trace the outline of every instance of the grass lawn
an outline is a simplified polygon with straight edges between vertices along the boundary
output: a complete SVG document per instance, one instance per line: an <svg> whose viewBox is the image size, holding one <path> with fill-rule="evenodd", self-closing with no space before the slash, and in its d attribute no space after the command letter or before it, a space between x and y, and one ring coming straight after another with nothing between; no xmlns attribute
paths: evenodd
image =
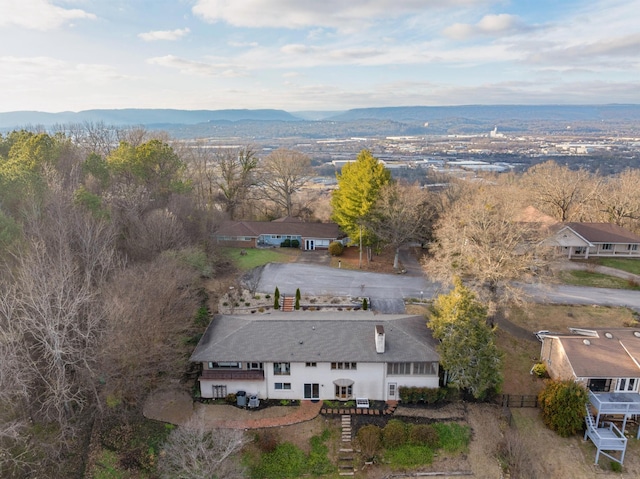
<svg viewBox="0 0 640 479"><path fill-rule="evenodd" d="M640 290L640 285L632 281L604 274L581 270L560 271L559 277L563 283L578 286L583 286L621 289Z"/></svg>
<svg viewBox="0 0 640 479"><path fill-rule="evenodd" d="M597 264L604 266L615 268L627 272L640 275L640 260L636 259L607 258L597 258Z"/></svg>
<svg viewBox="0 0 640 479"><path fill-rule="evenodd" d="M294 262L300 253L300 250L296 248L277 248L263 249L249 248L245 249L241 248L225 248L224 252L227 257L231 258L234 263L240 270L245 271L273 262L284 263Z"/></svg>

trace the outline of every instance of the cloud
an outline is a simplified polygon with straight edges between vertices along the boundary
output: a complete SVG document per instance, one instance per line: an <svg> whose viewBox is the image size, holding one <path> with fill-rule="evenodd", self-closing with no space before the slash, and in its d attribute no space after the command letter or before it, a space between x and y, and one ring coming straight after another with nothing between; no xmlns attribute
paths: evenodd
<svg viewBox="0 0 640 479"><path fill-rule="evenodd" d="M239 1L217 0L196 0L192 10L194 14L211 23L222 21L235 26L256 28L263 27L297 29L311 27L323 27L352 30L368 24L377 19L385 19L421 13L430 8L442 8L441 0L322 0L247 0ZM483 4L488 0L449 0L447 6Z"/></svg>
<svg viewBox="0 0 640 479"><path fill-rule="evenodd" d="M183 29L152 31L138 34L138 37L145 41L154 41L165 40L172 41L177 40L189 34L191 29L185 28Z"/></svg>
<svg viewBox="0 0 640 479"><path fill-rule="evenodd" d="M217 77L233 77L242 76L235 66L228 64L218 64L202 62L198 62L170 55L160 57L148 58L147 63L175 69L179 70L181 73Z"/></svg>
<svg viewBox="0 0 640 479"><path fill-rule="evenodd" d="M70 9L57 6L52 4L50 0L0 0L0 27L7 26L16 26L24 28L44 31L56 29L66 22L73 20L84 19L95 20L97 16L80 9Z"/></svg>
<svg viewBox="0 0 640 479"><path fill-rule="evenodd" d="M445 29L443 33L450 38L458 40L465 40L473 37L482 36L500 36L506 34L517 33L528 29L521 21L518 16L507 14L492 14L490 15L485 15L478 23L474 24L456 23Z"/></svg>

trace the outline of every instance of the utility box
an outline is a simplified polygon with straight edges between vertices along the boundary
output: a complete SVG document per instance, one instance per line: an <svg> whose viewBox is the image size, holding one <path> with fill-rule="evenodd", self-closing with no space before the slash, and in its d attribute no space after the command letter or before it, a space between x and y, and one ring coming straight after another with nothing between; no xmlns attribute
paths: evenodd
<svg viewBox="0 0 640 479"><path fill-rule="evenodd" d="M246 391L238 391L236 394L237 402L237 406L242 407L246 407L247 403Z"/></svg>
<svg viewBox="0 0 640 479"><path fill-rule="evenodd" d="M259 398L255 395L253 395L249 397L249 402L248 407L251 408L255 408L259 407L260 403L260 402Z"/></svg>

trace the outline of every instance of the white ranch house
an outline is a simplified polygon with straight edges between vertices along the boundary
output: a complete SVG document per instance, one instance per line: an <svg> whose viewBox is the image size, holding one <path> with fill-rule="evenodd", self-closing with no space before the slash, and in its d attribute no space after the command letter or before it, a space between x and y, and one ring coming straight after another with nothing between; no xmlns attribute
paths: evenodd
<svg viewBox="0 0 640 479"><path fill-rule="evenodd" d="M375 315L368 311L336 312L301 312L235 316L216 315L212 321L191 357L191 361L203 364L199 379L201 396L205 398L220 398L239 391L265 399L349 400L359 398L374 400L399 400L399 388L405 386L438 388L439 384L439 357L435 349L436 343L426 325L424 317L403 315Z"/></svg>
<svg viewBox="0 0 640 479"><path fill-rule="evenodd" d="M556 230L545 242L545 244L558 247L559 251L569 259L587 259L591 257L625 257L640 258L640 237L621 227L610 223L584 223L570 222L557 225Z"/></svg>

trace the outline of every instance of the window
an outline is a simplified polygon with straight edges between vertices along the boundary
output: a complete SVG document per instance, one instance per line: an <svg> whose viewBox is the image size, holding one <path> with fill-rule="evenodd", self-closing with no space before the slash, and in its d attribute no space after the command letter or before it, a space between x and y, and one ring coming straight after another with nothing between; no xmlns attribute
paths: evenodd
<svg viewBox="0 0 640 479"><path fill-rule="evenodd" d="M278 390L291 390L291 383L275 383L275 389Z"/></svg>
<svg viewBox="0 0 640 479"><path fill-rule="evenodd" d="M308 383L304 384L304 399L319 399L319 384L315 383Z"/></svg>
<svg viewBox="0 0 640 479"><path fill-rule="evenodd" d="M211 396L215 399L221 398L225 398L227 395L227 389L226 385L213 385L212 388L213 396Z"/></svg>
<svg viewBox="0 0 640 479"><path fill-rule="evenodd" d="M613 245L609 243L606 243L602 244L602 250L606 251L611 250L613 249Z"/></svg>
<svg viewBox="0 0 640 479"><path fill-rule="evenodd" d="M433 375L437 374L437 362L417 362L413 364L413 368L412 375Z"/></svg>
<svg viewBox="0 0 640 479"><path fill-rule="evenodd" d="M283 363L274 363L274 375L290 375L290 363L286 362L287 363L281 362Z"/></svg>
<svg viewBox="0 0 640 479"><path fill-rule="evenodd" d="M235 362L209 362L209 369L240 369L242 368L241 363Z"/></svg>
<svg viewBox="0 0 640 479"><path fill-rule="evenodd" d="M259 362L249 362L251 363L247 363L246 366L248 370L262 370L263 368L263 363Z"/></svg>
<svg viewBox="0 0 640 479"><path fill-rule="evenodd" d="M411 374L411 363L387 363L387 375L407 375Z"/></svg>
<svg viewBox="0 0 640 479"><path fill-rule="evenodd" d="M357 363L355 362L335 362L331 363L331 369L334 370L356 370L357 368Z"/></svg>
<svg viewBox="0 0 640 479"><path fill-rule="evenodd" d="M317 363L315 362L306 362L305 365L307 367L317 367Z"/></svg>
<svg viewBox="0 0 640 479"><path fill-rule="evenodd" d="M347 386L341 386L335 385L335 395L337 399L351 399L352 397L352 387L351 385Z"/></svg>
<svg viewBox="0 0 640 479"><path fill-rule="evenodd" d="M616 387L616 392L634 392L637 390L638 382L637 378L622 378L618 380Z"/></svg>
<svg viewBox="0 0 640 479"><path fill-rule="evenodd" d="M637 251L638 249L638 244L630 244L628 245L627 246L627 250L632 251Z"/></svg>

